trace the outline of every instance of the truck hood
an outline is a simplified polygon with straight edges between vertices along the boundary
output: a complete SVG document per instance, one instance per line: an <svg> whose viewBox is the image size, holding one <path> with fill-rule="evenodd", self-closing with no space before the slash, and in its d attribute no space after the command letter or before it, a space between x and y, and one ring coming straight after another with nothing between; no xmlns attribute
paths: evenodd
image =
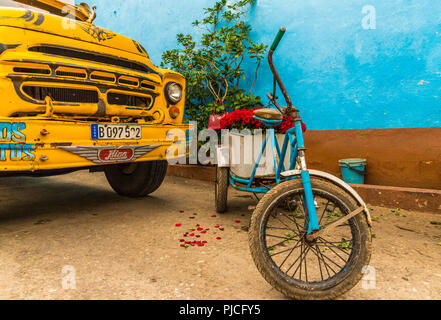
<svg viewBox="0 0 441 320"><path fill-rule="evenodd" d="M146 50L136 41L129 38L99 27L89 23L40 12L27 9L0 7L0 26L7 26L21 28L64 37L79 40L104 46L124 51L143 56L149 58Z"/></svg>

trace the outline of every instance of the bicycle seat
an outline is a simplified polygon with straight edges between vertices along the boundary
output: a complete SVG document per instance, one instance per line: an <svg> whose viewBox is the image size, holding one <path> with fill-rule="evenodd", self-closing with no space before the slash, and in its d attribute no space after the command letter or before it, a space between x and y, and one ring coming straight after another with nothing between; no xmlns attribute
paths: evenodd
<svg viewBox="0 0 441 320"><path fill-rule="evenodd" d="M283 118L282 114L278 111L274 109L267 108L265 109L259 109L254 111L254 115L259 118L261 118L267 120L273 120L278 121L283 119Z"/></svg>

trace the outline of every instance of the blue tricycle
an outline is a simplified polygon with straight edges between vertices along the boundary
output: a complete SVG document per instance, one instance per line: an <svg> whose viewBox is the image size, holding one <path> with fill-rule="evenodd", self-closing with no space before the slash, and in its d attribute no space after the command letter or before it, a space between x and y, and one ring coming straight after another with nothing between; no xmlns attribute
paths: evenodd
<svg viewBox="0 0 441 320"><path fill-rule="evenodd" d="M227 197L229 185L238 190L263 195L254 211L249 229L249 243L252 256L258 269L269 284L292 299L334 299L354 287L372 269L369 265L371 254L371 218L367 206L353 188L340 179L327 173L308 169L305 154L306 150L299 111L294 107L285 87L273 63L273 55L287 29L281 28L269 51L268 59L274 78L273 93L267 94L274 107L254 111L255 119L260 120L267 128L267 134L264 139L262 149L249 177L241 177L236 174L226 165L218 165L216 174L215 193L216 208L219 213L227 212ZM261 176L257 174L262 156L270 149L273 153L274 164L272 176ZM277 140L274 128L283 121L283 116L292 116L296 125L286 133L282 143ZM278 85L286 102L286 107L282 108L277 101L276 91Z"/></svg>

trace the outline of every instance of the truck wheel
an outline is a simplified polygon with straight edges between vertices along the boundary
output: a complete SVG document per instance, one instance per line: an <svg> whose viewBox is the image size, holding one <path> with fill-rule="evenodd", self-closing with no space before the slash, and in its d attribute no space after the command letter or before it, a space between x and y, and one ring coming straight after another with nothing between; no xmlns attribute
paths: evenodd
<svg viewBox="0 0 441 320"><path fill-rule="evenodd" d="M222 168L216 167L216 171L215 194L215 201L216 209L217 213L224 213L228 210L227 203L228 194L229 180L229 168Z"/></svg>
<svg viewBox="0 0 441 320"><path fill-rule="evenodd" d="M168 165L168 161L152 161L150 162L144 162L121 164L109 166L105 168L105 175L110 185L117 194L128 197L144 197L156 191L162 184L166 175Z"/></svg>

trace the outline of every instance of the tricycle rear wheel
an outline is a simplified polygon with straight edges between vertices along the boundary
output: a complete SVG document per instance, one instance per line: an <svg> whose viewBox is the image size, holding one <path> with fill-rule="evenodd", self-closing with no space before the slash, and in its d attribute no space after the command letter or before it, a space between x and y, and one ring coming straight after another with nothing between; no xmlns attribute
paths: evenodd
<svg viewBox="0 0 441 320"><path fill-rule="evenodd" d="M217 213L224 213L228 210L227 201L228 197L229 177L229 168L221 167L216 167L216 171L215 194L215 201L216 209Z"/></svg>
<svg viewBox="0 0 441 320"><path fill-rule="evenodd" d="M117 194L128 197L144 197L156 191L162 184L166 175L168 165L168 161L152 161L148 162L141 162L112 165L105 168L105 175L110 185Z"/></svg>

